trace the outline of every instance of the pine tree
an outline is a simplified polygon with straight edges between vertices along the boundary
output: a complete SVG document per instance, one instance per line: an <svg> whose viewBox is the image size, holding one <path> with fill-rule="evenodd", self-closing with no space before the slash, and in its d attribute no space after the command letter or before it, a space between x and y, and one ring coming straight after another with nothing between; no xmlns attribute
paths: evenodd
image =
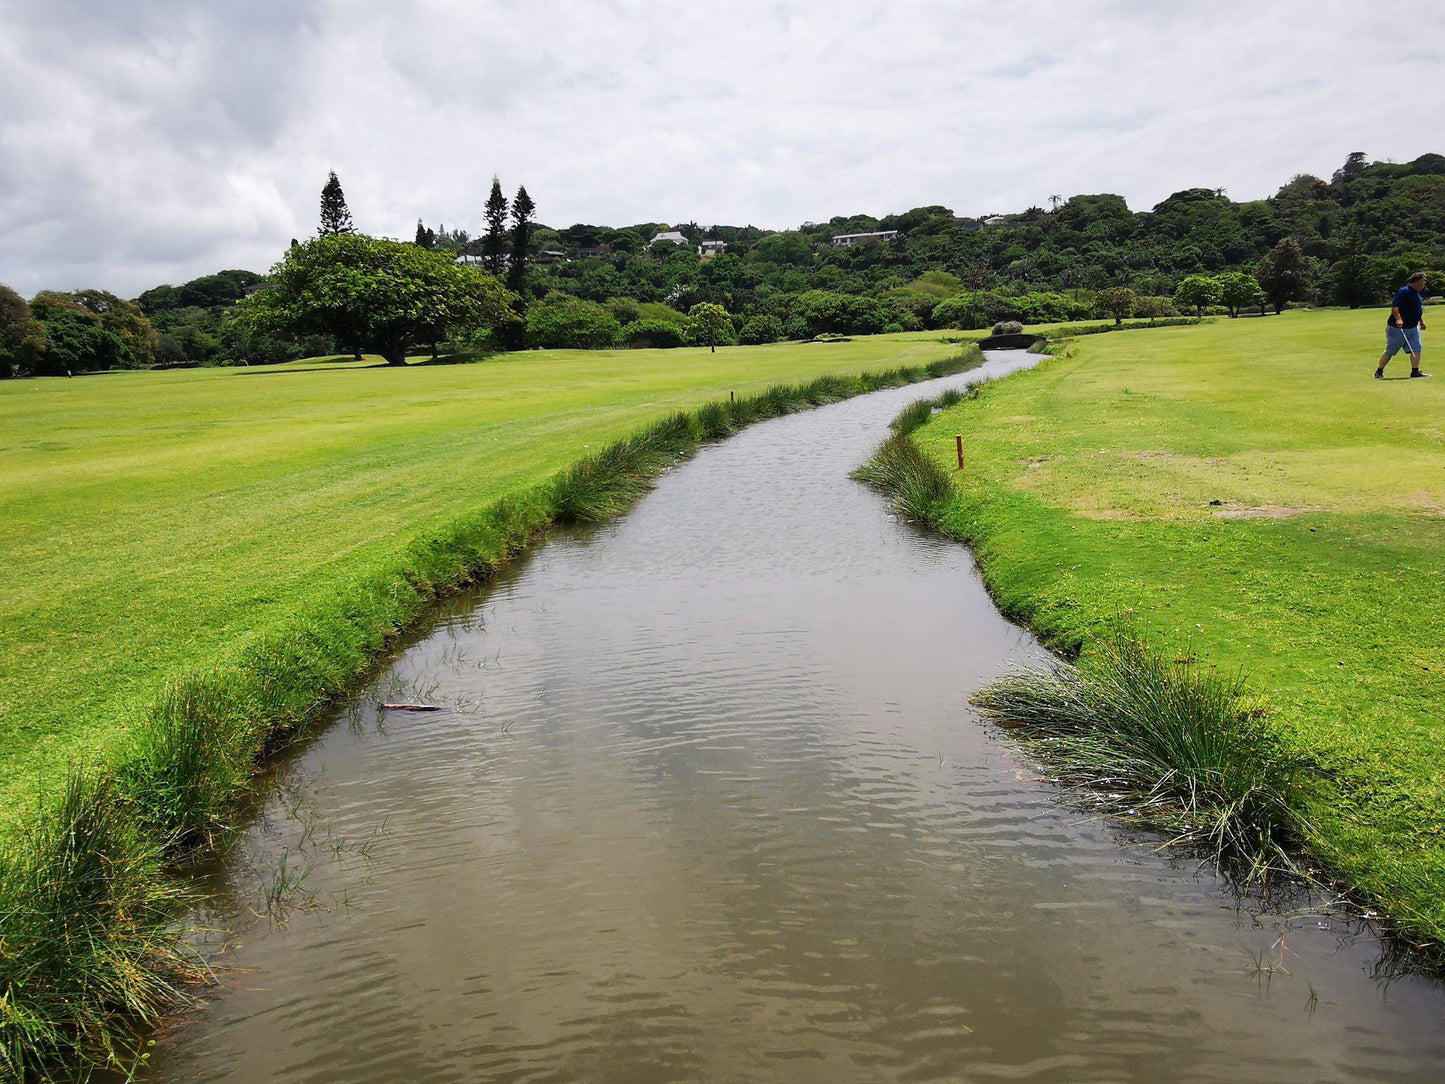
<svg viewBox="0 0 1445 1084"><path fill-rule="evenodd" d="M417 222L414 244L419 247L430 248L427 237L427 231L420 217Z"/></svg>
<svg viewBox="0 0 1445 1084"><path fill-rule="evenodd" d="M337 174L334 170L329 172L328 180L322 191L320 209L320 225L318 231L320 235L352 234L355 230Z"/></svg>
<svg viewBox="0 0 1445 1084"><path fill-rule="evenodd" d="M524 292L528 250L535 206L523 185L512 201L511 249L508 282L509 287L521 296Z"/></svg>
<svg viewBox="0 0 1445 1084"><path fill-rule="evenodd" d="M485 206L486 231L483 241L483 256L487 270L498 277L502 276L506 268L506 220L508 209L508 202L502 191L498 177L494 176L490 194Z"/></svg>

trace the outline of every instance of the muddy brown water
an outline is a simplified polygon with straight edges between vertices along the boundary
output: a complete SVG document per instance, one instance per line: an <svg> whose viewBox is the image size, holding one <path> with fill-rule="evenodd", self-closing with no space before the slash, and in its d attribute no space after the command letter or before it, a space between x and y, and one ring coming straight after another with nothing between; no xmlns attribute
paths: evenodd
<svg viewBox="0 0 1445 1084"><path fill-rule="evenodd" d="M666 1080L1437 1081L1445 1077L1445 999L1436 983L1388 973L1373 931L1335 912L1281 912L1234 896L1212 875L1070 805L1010 739L975 718L967 694L1040 648L992 606L964 549L895 523L879 497L847 478L907 402L1033 361L1016 353L994 355L980 372L876 394L756 426L672 471L631 514L599 531L557 537L482 593L454 601L337 724L277 768L277 784L218 881L206 925L230 941L218 958L225 987L203 1010L159 1038L147 1080L185 1082L662 1081ZM378 709L383 701L428 701L446 709L421 715Z"/></svg>

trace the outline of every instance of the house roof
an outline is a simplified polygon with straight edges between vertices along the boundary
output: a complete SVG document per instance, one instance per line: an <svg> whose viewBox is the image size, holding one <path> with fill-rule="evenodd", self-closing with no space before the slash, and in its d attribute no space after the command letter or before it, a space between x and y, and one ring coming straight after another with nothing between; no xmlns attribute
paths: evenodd
<svg viewBox="0 0 1445 1084"><path fill-rule="evenodd" d="M677 231L664 231L655 235L650 243L654 244L663 241L667 241L680 244L684 244L688 243L687 238L681 233Z"/></svg>

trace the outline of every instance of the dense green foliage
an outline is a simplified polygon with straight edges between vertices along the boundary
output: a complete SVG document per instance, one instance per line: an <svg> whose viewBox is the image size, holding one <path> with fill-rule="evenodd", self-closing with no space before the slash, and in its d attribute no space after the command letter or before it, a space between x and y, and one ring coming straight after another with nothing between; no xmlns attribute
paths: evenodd
<svg viewBox="0 0 1445 1084"><path fill-rule="evenodd" d="M923 326L941 326L914 297L940 296L926 276L942 272L968 291L1055 291L1086 302L1092 291L1124 285L1141 297L1168 297L1188 275L1261 270L1261 263L1286 237L1295 239L1307 263L1308 281L1298 299L1350 305L1379 301L1413 269L1445 265L1445 157L1431 154L1406 164L1366 163L1356 154L1329 180L1298 176L1270 199L1236 203L1217 190L1199 188L1176 193L1149 211L1132 212L1118 195L1080 195L1049 211L1036 208L983 223L934 205L880 218L856 214L773 235L752 227L714 227L728 247L724 254L705 259L683 246L647 247L657 222L618 229L582 225L534 232L535 251L561 249L575 258L539 267L532 286L538 297L554 289L594 301L624 296L687 307L699 301L715 301L743 319L766 312L786 323L798 314L802 294L812 290L879 301L901 291L893 311L911 307ZM901 230L896 242L842 247L828 243L836 233ZM694 225L676 227L694 241L705 233Z"/></svg>
<svg viewBox="0 0 1445 1084"><path fill-rule="evenodd" d="M30 301L27 315L14 292L0 286L0 375L54 374L61 375L110 369L145 368L153 363L157 338L149 319L135 302L123 300L105 291L85 290L69 293L43 291Z"/></svg>
<svg viewBox="0 0 1445 1084"><path fill-rule="evenodd" d="M35 372L46 351L47 341L45 330L23 298L8 287L0 284L0 378L8 378L18 373Z"/></svg>
<svg viewBox="0 0 1445 1084"><path fill-rule="evenodd" d="M272 286L243 301L235 321L244 328L273 336L327 335L349 347L379 352L390 364L403 365L406 350L414 344L438 344L460 335L485 334L512 320L511 297L494 277L476 268L456 264L448 257L414 245L371 238L353 232L323 236L291 248L271 273Z"/></svg>
<svg viewBox="0 0 1445 1084"><path fill-rule="evenodd" d="M515 317L488 345L550 347L564 342L661 347L695 343L699 328L684 315L700 304L721 305L730 319L713 332L717 345L930 329L980 329L1004 319L1032 323L1228 312L1295 302L1357 306L1381 302L1415 270L1445 268L1445 157L1429 153L1408 164L1371 163L1356 153L1328 180L1298 176L1269 199L1234 203L1222 191L1199 188L1176 193L1149 211L1133 212L1118 195L1087 195L1009 215L965 218L934 205L884 217L842 216L780 233L749 227L679 225L690 245L650 244L661 222L614 228L579 224L558 230L540 224L524 187L509 203L495 177L483 211L483 233L417 224L415 248L478 262L513 289ZM152 348L125 351L65 319L53 371L158 364L268 363L356 348L330 331L284 333L229 319L233 305L262 279L249 271L225 271L178 286L155 286L137 300L159 334ZM321 234L355 231L334 173L323 192ZM32 331L27 346L11 347L10 371L41 372ZM897 230L894 240L845 246L831 244L835 234ZM565 309L573 319L586 313L591 329L567 337L553 318ZM594 310L563 298L605 306L619 325L615 335ZM725 242L726 252L700 254L693 245L705 239ZM548 297L553 311L529 322L527 308Z"/></svg>

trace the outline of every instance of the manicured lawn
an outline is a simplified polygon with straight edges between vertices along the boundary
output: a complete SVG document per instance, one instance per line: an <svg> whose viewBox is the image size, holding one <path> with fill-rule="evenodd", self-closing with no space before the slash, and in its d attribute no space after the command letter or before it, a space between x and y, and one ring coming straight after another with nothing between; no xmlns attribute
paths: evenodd
<svg viewBox="0 0 1445 1084"><path fill-rule="evenodd" d="M1311 809L1319 851L1353 883L1428 938L1445 939L1445 380L1370 379L1383 340L1384 310L1315 312L1077 339L1067 355L985 389L981 398L946 412L914 435L941 463L953 464L955 434L964 434L968 462L946 520L949 531L974 542L987 579L1005 608L1028 618L1054 643L1070 648L1119 618L1190 641L1203 657L1222 668L1244 670L1282 733L1321 764ZM1396 358L1390 376L1405 377L1409 363Z"/></svg>
<svg viewBox="0 0 1445 1084"><path fill-rule="evenodd" d="M313 361L274 367L118 374L0 383L0 442L6 468L0 482L0 549L7 562L0 589L4 652L0 676L0 812L7 816L49 790L73 762L105 758L171 675L209 662L355 581L394 568L407 544L509 492L535 484L587 452L675 409L815 376L922 364L957 353L935 336L898 340L881 337L827 345L796 344L704 350L524 353L463 365L414 365L404 369Z"/></svg>

